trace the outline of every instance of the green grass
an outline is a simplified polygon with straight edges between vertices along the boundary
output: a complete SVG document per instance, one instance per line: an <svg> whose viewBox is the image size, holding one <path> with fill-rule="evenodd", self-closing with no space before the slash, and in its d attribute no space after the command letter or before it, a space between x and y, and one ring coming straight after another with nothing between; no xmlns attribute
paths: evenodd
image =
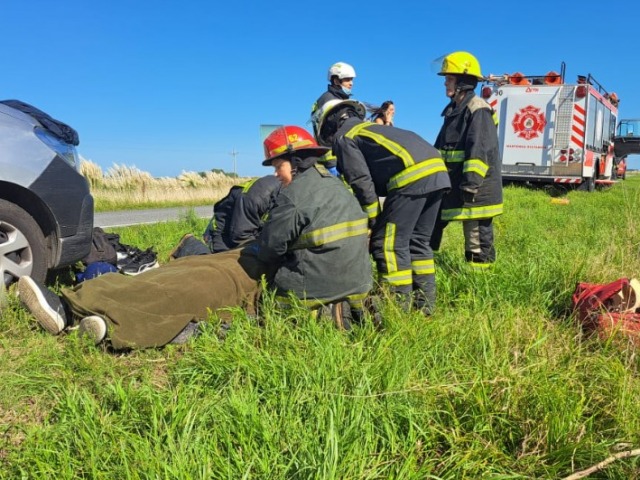
<svg viewBox="0 0 640 480"><path fill-rule="evenodd" d="M401 315L392 301L384 304L385 329L380 332L368 325L347 335L301 309L284 316L268 307L261 325L238 309L224 341L220 339L220 321L212 317L203 336L183 346L118 354L90 345L74 333L55 338L43 332L10 292L4 302L0 330L0 478L145 478L295 479L560 478L590 466L617 452L640 447L640 382L637 352L625 339L586 338L570 316L571 295L578 281L601 282L640 275L639 234L640 177L631 177L611 189L591 193L571 191L568 205L552 204L546 191L511 187L505 189L506 214L496 221L498 261L492 272L472 273L463 261L462 228L454 223L447 228L442 251L437 255L438 311L431 319ZM207 220L190 217L179 222L119 229L122 241L142 247L155 246L162 261L184 232L201 233ZM640 461L634 457L613 463L590 478L640 479Z"/></svg>

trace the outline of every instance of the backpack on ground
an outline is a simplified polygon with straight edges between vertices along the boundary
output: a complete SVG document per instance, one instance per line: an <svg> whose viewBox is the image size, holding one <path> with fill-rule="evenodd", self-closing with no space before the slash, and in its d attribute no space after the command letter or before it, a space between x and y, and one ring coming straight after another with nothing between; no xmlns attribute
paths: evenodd
<svg viewBox="0 0 640 480"><path fill-rule="evenodd" d="M606 339L616 334L621 334L627 337L635 346L640 346L640 282L636 279L622 278L607 284L578 283L573 295L572 300L574 311L584 330L588 332L597 332L601 338Z"/></svg>
<svg viewBox="0 0 640 480"><path fill-rule="evenodd" d="M82 263L86 265L96 262L105 262L117 266L117 256L116 245L119 244L119 235L115 234L107 234L101 227L94 227L92 234L92 243L90 253L82 259Z"/></svg>

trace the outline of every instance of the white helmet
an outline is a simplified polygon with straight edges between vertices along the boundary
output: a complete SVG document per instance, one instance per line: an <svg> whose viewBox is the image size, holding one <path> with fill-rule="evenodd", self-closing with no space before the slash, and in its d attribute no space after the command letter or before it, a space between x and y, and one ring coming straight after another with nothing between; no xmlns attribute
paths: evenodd
<svg viewBox="0 0 640 480"><path fill-rule="evenodd" d="M327 78L330 83L333 76L337 76L341 80L347 78L355 78L356 74L355 69L350 65L346 63L342 62L337 62L330 67L328 73Z"/></svg>
<svg viewBox="0 0 640 480"><path fill-rule="evenodd" d="M316 139L318 143L323 146L331 146L331 139L327 137L332 137L335 132L331 132L328 136L326 133L321 131L329 114L341 108L349 106L353 108L360 119L364 120L366 113L366 108L364 104L356 100L343 100L335 99L328 101L315 111L311 119L313 126Z"/></svg>

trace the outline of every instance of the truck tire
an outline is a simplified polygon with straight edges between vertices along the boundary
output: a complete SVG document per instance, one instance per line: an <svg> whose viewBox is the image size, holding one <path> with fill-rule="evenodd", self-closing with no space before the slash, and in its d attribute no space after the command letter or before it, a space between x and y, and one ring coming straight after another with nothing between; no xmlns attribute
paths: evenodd
<svg viewBox="0 0 640 480"><path fill-rule="evenodd" d="M584 177L582 183L578 186L578 190L592 192L595 190L595 179L592 175L592 177Z"/></svg>
<svg viewBox="0 0 640 480"><path fill-rule="evenodd" d="M25 211L13 203L0 199L0 275L3 279L6 288L23 276L31 276L36 282L43 283L47 273L47 259L44 235L35 220Z"/></svg>

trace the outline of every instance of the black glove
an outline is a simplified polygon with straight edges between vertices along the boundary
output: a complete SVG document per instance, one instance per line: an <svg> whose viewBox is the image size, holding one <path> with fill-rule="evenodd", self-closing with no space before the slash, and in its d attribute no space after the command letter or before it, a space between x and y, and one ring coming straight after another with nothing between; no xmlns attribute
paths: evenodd
<svg viewBox="0 0 640 480"><path fill-rule="evenodd" d="M474 203L475 192L471 192L466 190L462 190L461 192L462 196L462 201L463 199L464 204L469 204Z"/></svg>
<svg viewBox="0 0 640 480"><path fill-rule="evenodd" d="M372 217L368 218L368 229L371 230L372 230L376 222L377 218L378 217Z"/></svg>

